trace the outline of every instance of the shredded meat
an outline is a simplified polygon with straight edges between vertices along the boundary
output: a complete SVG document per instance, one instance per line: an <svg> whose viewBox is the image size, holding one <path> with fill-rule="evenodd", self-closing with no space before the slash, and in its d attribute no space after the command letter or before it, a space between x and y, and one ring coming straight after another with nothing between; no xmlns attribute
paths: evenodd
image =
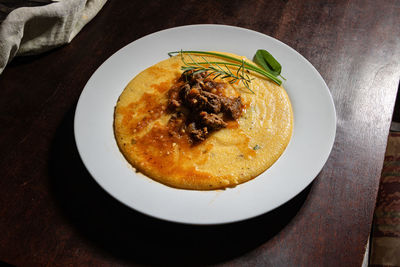
<svg viewBox="0 0 400 267"><path fill-rule="evenodd" d="M201 112L202 111L207 111L213 113L219 113L221 110L221 104L220 97L212 93L207 92L195 87L192 87L192 88L187 95L185 102L190 109Z"/></svg>
<svg viewBox="0 0 400 267"><path fill-rule="evenodd" d="M179 95L180 89L179 87L176 87L171 89L168 92L168 107L169 109L174 111L175 110L182 105L179 99Z"/></svg>
<svg viewBox="0 0 400 267"><path fill-rule="evenodd" d="M212 130L217 130L223 128L227 126L227 123L223 121L223 119L217 115L215 114L210 114L204 111L203 110L200 114L201 120L201 124L205 125L208 128Z"/></svg>
<svg viewBox="0 0 400 267"><path fill-rule="evenodd" d="M234 119L238 119L241 115L242 109L242 104L241 99L240 97L234 98L229 98L225 97L221 99L222 108L230 117Z"/></svg>
<svg viewBox="0 0 400 267"><path fill-rule="evenodd" d="M187 126L187 131L191 138L195 141L201 141L205 140L208 134L208 129L207 127L197 128L196 124L194 121Z"/></svg>
<svg viewBox="0 0 400 267"><path fill-rule="evenodd" d="M173 115L169 122L170 135L175 135L174 131L185 132L190 136L193 142L200 142L206 139L211 133L227 126L223 118L236 120L241 116L242 108L241 97L233 98L229 98L222 95L221 90L225 85L207 78L207 72L194 74L190 72L184 72L179 80L179 86L173 86L168 93L168 107L171 112L179 112L180 116ZM183 109L186 112L182 113ZM181 114L186 114L186 117Z"/></svg>

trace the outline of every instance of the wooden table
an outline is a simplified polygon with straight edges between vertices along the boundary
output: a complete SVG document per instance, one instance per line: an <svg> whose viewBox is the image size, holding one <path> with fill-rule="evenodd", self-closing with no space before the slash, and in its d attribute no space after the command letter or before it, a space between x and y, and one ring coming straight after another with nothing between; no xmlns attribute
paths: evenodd
<svg viewBox="0 0 400 267"><path fill-rule="evenodd" d="M121 1L111 0L70 44L41 55L14 59L0 77L0 261L22 266L111 265L156 264L184 265L197 264L211 264L277 266L360 266L370 230L388 133L400 76L400 1L354 0L328 1ZM313 183L295 198L280 208L252 220L228 225L203 227L174 224L147 217L124 206L105 193L93 180L82 163L75 146L73 134L73 119L76 103L86 82L99 65L124 45L150 33L175 26L199 23L229 24L252 29L277 38L300 52L318 69L330 88L336 105L338 119L336 140L328 162Z"/></svg>

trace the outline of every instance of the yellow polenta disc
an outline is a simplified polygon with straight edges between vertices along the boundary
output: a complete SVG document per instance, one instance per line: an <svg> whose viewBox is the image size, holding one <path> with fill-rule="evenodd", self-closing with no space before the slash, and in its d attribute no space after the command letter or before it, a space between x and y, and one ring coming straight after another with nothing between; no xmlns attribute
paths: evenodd
<svg viewBox="0 0 400 267"><path fill-rule="evenodd" d="M252 79L250 86L254 94L241 83L228 84L227 79L217 79L220 83L225 82L224 93L227 97L241 97L243 108L240 118L234 121L229 121L227 127L211 133L203 142L193 144L188 135L183 134L179 137L171 135L168 123L173 115L168 109L168 92L177 82L182 73L181 68L183 64L181 56L176 56L160 62L153 66L143 71L131 80L122 93L116 105L114 117L114 128L116 141L121 151L130 164L138 171L159 182L173 187L186 189L205 190L231 187L250 180L256 177L270 167L281 155L289 143L292 134L293 116L290 100L284 88L267 79L252 73L249 74ZM207 57L208 61L221 61L221 59ZM200 58L192 56L195 60Z"/></svg>

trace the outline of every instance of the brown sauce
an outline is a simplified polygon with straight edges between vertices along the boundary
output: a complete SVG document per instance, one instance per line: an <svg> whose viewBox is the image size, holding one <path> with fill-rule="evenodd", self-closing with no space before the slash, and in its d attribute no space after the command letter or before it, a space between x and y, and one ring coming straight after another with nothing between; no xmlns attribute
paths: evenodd
<svg viewBox="0 0 400 267"><path fill-rule="evenodd" d="M137 133L147 127L151 122L156 120L161 117L164 113L166 109L166 105L160 104L159 100L155 94L144 93L140 100L136 102L131 103L126 107L120 108L120 111L123 115L122 124L127 128L128 128L130 133ZM144 117L139 118L135 120L133 115L137 113L144 114Z"/></svg>
<svg viewBox="0 0 400 267"><path fill-rule="evenodd" d="M194 146L188 135L184 132L179 131L181 125L169 123L166 126L156 122L148 132L140 137L135 137L131 145L135 152L141 154L144 160L141 164L142 168L147 165L165 175L169 175L173 173L180 176L185 179L205 179L210 177L210 174L198 171L192 164L187 164L190 162L195 162L200 165L204 164L208 158L207 152L212 148L212 144L207 145L205 150L202 151ZM156 95L148 93L144 93L138 101L131 103L127 106L119 109L123 115L122 125L131 133L135 135L139 133L149 125L161 117L166 111L166 104L160 104L160 102L165 102L166 98L161 101ZM167 83L159 83L155 88L165 92L167 87ZM136 113L145 114L144 116L134 120Z"/></svg>
<svg viewBox="0 0 400 267"><path fill-rule="evenodd" d="M168 82L162 82L159 84L155 85L151 85L151 87L161 93L168 91L171 87L171 84Z"/></svg>
<svg viewBox="0 0 400 267"><path fill-rule="evenodd" d="M135 149L144 159L143 166L147 165L156 170L161 174L165 175L169 175L173 174L186 179L202 179L209 178L210 174L196 170L192 164L188 164L186 163L195 161L199 163L207 161L207 155L203 153L199 149L193 148L192 143L187 135L174 136L170 134L168 127L156 123L150 131L136 141ZM178 149L180 150L178 154Z"/></svg>

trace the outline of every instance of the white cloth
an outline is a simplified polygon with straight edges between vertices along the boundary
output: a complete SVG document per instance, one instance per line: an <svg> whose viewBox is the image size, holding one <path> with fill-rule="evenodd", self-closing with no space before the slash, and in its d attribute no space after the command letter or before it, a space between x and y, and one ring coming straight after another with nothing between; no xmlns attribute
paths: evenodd
<svg viewBox="0 0 400 267"><path fill-rule="evenodd" d="M0 24L0 75L7 64L11 61L14 56L21 55L29 55L41 53L51 49L70 42L79 32L100 10L108 0L69 0L49 1L49 5L42 0L35 2L40 2L39 6L29 6L19 7L14 9L10 8L12 0L8 0L0 4L0 10L4 13L7 9L11 11Z"/></svg>

